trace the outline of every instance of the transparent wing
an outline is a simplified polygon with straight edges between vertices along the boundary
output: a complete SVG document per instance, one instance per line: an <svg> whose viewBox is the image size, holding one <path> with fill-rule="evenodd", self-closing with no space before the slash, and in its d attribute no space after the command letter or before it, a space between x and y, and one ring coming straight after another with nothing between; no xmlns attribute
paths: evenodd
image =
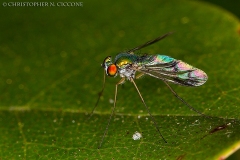
<svg viewBox="0 0 240 160"><path fill-rule="evenodd" d="M138 71L156 78L166 81L174 83L179 85L190 86L199 86L205 83L208 79L207 74L203 71L192 66L180 60L177 60L172 58L168 56L160 55L156 55L151 57L151 60L146 63L142 63L141 67L136 71Z"/></svg>

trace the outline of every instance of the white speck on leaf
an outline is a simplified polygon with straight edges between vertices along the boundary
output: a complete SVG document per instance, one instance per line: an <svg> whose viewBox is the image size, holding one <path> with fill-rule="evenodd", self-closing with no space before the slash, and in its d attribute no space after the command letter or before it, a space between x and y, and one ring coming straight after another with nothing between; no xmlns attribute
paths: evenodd
<svg viewBox="0 0 240 160"><path fill-rule="evenodd" d="M140 133L136 131L133 135L133 137L132 135L133 140L138 140L142 138L142 137L141 133Z"/></svg>
<svg viewBox="0 0 240 160"><path fill-rule="evenodd" d="M113 99L109 99L109 103L112 104L114 103L114 100Z"/></svg>

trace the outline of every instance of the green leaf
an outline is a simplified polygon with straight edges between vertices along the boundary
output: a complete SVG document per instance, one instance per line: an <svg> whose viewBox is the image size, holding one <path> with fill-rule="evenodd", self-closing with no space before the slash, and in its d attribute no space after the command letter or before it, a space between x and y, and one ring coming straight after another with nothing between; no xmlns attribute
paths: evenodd
<svg viewBox="0 0 240 160"><path fill-rule="evenodd" d="M124 1L113 2L109 1L94 1L84 2L82 7L69 7L57 6L58 2L54 2L55 6L35 7L31 6L13 7L1 7L1 28L0 51L1 55L0 64L0 130L0 159L219 159L227 156L235 151L240 145L239 130L239 113L240 73L239 60L240 56L239 21L234 16L222 9L207 3L191 1L159 1L151 0L147 2L143 1L134 2ZM106 87L94 115L88 120L89 115L95 104L102 86L102 70L100 66L105 57L110 55L114 57L120 52L127 50L170 31L175 32L162 41L141 50L136 54L164 54L179 59L205 71L209 77L207 83L200 87L192 88L172 85L175 91L196 109L215 118L208 119L192 111L179 101L160 80L147 76L136 81L144 99L160 128L162 134L168 143L164 142L159 135L133 85L129 81L118 88L117 106L101 148L97 150L107 124L113 104L115 85L121 78L112 78L106 77ZM132 136L137 131L142 134L141 140L133 140Z"/></svg>

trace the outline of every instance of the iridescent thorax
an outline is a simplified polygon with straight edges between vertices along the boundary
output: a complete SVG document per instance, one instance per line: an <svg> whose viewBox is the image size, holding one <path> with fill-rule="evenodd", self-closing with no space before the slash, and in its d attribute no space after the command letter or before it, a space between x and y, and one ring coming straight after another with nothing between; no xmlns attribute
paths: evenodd
<svg viewBox="0 0 240 160"><path fill-rule="evenodd" d="M120 69L125 67L126 65L130 65L134 63L136 63L136 62L138 58L138 56L136 55L131 54L127 53L121 53L117 55L115 59L115 62L114 62L116 66Z"/></svg>

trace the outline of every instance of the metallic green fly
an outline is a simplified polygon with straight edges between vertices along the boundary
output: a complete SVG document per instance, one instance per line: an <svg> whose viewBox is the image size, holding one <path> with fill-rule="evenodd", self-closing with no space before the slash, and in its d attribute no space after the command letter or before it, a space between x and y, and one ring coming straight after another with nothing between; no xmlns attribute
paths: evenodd
<svg viewBox="0 0 240 160"><path fill-rule="evenodd" d="M105 84L105 74L111 77L115 77L119 74L121 80L116 84L115 93L114 105L104 133L101 140L100 144L98 148L100 148L106 135L110 122L116 106L116 101L117 95L118 85L123 84L127 80L133 83L141 99L157 130L159 134L166 143L167 142L161 133L157 124L142 96L134 80L139 78L144 75L148 75L158 79L162 80L174 95L176 97L183 103L192 110L199 114L209 118L210 117L202 113L194 108L180 97L171 87L168 83L169 82L180 85L193 87L202 85L208 80L207 74L203 71L188 64L184 62L165 55L144 55L140 56L134 54L134 52L145 47L155 43L168 36L171 32L159 37L127 51L128 52L119 53L115 58L114 62L112 62L111 56L106 57L101 66L105 69L103 87L100 93L96 104L90 116L91 117L96 107L103 92ZM140 74L136 75L137 71Z"/></svg>

